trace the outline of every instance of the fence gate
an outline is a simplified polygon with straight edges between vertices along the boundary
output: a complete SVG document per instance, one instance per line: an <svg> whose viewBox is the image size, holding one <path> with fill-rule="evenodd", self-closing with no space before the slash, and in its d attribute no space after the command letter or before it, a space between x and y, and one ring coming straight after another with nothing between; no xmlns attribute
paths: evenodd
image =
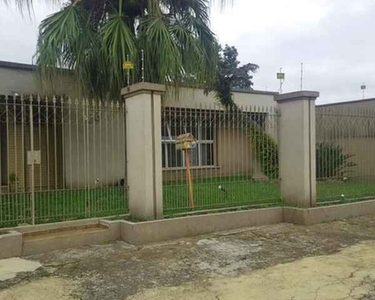
<svg viewBox="0 0 375 300"><path fill-rule="evenodd" d="M13 96L0 96L0 151L1 155L0 166L0 180L1 184L0 195L0 227L13 226L25 223L33 224L91 217L118 215L127 212L126 173L126 154L125 105L119 102L55 97L50 98Z"/></svg>

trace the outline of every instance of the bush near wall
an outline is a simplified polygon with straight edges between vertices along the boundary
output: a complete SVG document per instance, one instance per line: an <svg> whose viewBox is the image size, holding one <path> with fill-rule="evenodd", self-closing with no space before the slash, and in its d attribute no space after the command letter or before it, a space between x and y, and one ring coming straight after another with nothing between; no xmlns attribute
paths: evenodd
<svg viewBox="0 0 375 300"><path fill-rule="evenodd" d="M342 147L340 146L329 143L318 143L316 147L316 175L318 179L331 178L342 179L347 176L348 176L351 171L351 168L358 165L350 159L354 157L354 154L345 154Z"/></svg>
<svg viewBox="0 0 375 300"><path fill-rule="evenodd" d="M350 160L354 157L354 154L345 154L342 147L331 143L318 143L316 146L316 175L318 179L342 179L350 173L352 168L358 164ZM254 151L255 151L260 164L262 173L270 179L279 179L279 151L277 141L266 132L254 125L249 128L249 135Z"/></svg>
<svg viewBox="0 0 375 300"><path fill-rule="evenodd" d="M252 125L249 130L249 136L255 152L260 163L262 173L270 179L279 179L279 151L277 141L270 135L261 129L256 127L256 125Z"/></svg>

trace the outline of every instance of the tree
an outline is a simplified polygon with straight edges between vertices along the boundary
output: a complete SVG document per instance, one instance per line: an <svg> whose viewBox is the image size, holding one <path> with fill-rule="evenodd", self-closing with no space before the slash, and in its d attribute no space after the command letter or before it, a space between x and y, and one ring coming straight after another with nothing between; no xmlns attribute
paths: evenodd
<svg viewBox="0 0 375 300"><path fill-rule="evenodd" d="M212 85L206 89L206 93L211 91L215 91L216 97L221 103L221 104L227 108L233 108L234 104L232 90L235 89L244 89L251 90L253 85L252 81L253 77L250 73L255 73L259 67L257 64L250 63L240 66L240 63L237 58L238 56L237 48L226 45L224 49L221 49L219 56L219 60L216 73L216 78Z"/></svg>
<svg viewBox="0 0 375 300"><path fill-rule="evenodd" d="M209 11L212 0L68 0L60 11L49 16L41 22L36 55L36 62L39 67L41 78L45 81L54 78L59 68L66 68L75 71L79 86L84 93L101 97L118 96L121 88L126 84L127 72L122 69L123 62L129 60L135 62L136 69L132 72L132 81L139 81L141 76L140 52L144 50L145 80L156 83L178 84L182 81L186 84L201 84L212 80L215 74L218 56L218 45L214 34L209 27ZM33 0L15 0L20 6L25 5L30 9L33 4ZM220 0L222 4L226 1ZM49 2L54 0L44 0Z"/></svg>

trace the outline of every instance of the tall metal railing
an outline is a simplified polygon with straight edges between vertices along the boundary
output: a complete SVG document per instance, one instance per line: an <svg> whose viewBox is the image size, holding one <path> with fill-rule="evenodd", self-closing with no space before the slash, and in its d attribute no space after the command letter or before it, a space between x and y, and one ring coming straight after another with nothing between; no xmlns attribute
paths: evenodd
<svg viewBox="0 0 375 300"><path fill-rule="evenodd" d="M126 173L126 136L124 103L117 102L82 99L73 99L61 97L19 96L0 96L0 184L0 227L17 225L25 223L31 224L100 216L118 215L127 212Z"/></svg>
<svg viewBox="0 0 375 300"><path fill-rule="evenodd" d="M317 188L318 204L325 204L347 202L371 198L375 197L375 109L362 103L344 104L328 105L317 107L316 112L316 129L317 145L316 150Z"/></svg>
<svg viewBox="0 0 375 300"><path fill-rule="evenodd" d="M164 210L165 214L185 213L200 210L207 210L236 207L263 206L280 204L278 161L277 131L278 111L273 107L241 107L231 110L227 110L217 105L211 106L169 107L162 107L162 154L163 176ZM176 136L190 132L197 140L196 146L190 150L176 150ZM190 157L190 174L192 178L190 183L188 169ZM186 151L190 151L188 156Z"/></svg>

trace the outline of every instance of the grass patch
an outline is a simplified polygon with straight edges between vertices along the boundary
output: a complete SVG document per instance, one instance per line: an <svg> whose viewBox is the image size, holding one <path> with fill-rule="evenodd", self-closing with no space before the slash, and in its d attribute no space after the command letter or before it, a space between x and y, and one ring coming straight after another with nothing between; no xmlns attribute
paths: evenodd
<svg viewBox="0 0 375 300"><path fill-rule="evenodd" d="M194 181L194 199L195 205L194 209L189 207L188 189L185 181L169 181L163 183L164 211L166 217L177 214L216 209L247 208L257 208L282 205L278 181L255 181L246 175L229 177L202 178ZM118 216L128 212L128 201L122 186L89 190L42 191L35 194L36 224L86 218L93 217ZM345 203L369 199L369 197L375 197L375 183L360 181L322 181L317 184L318 205L328 205L336 203ZM30 193L22 194L0 194L0 227L10 227L25 223L31 223L31 200Z"/></svg>
<svg viewBox="0 0 375 300"><path fill-rule="evenodd" d="M339 200L343 202L364 199L375 195L375 182L357 181L352 181L325 181L317 182L317 196L318 202L333 202Z"/></svg>
<svg viewBox="0 0 375 300"><path fill-rule="evenodd" d="M235 177L228 177L201 179L194 181L194 201L195 205L194 209L189 207L189 203L188 188L186 182L182 181L176 182L166 182L163 187L164 201L164 213L167 215L194 211L225 208L241 206L256 206L268 204L273 205L277 203L281 204L280 192L277 181L254 181L245 176L239 176Z"/></svg>
<svg viewBox="0 0 375 300"><path fill-rule="evenodd" d="M100 217L125 214L128 210L127 199L123 187L111 187L89 190L71 190L49 191L39 191L35 193L35 218L37 224L62 221L96 217ZM2 194L0 197L0 227L9 227L24 223L31 223L31 194L27 193L19 194Z"/></svg>

